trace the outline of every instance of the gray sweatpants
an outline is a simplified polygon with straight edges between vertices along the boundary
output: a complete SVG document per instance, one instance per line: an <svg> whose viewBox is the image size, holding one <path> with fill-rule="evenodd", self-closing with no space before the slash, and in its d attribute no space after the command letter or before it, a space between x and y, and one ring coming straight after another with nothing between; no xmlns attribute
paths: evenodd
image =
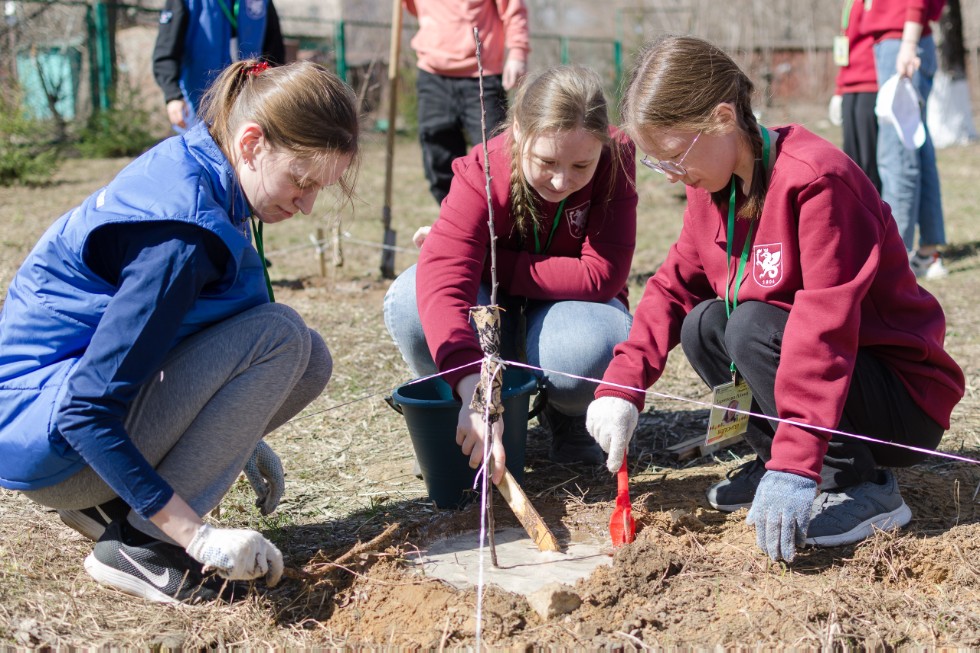
<svg viewBox="0 0 980 653"><path fill-rule="evenodd" d="M259 440L294 416L322 392L332 372L332 358L322 338L308 327L294 310L281 304L266 304L249 310L190 337L175 348L138 394L125 420L126 431L147 460L186 502L201 516L216 507L243 468ZM89 466L54 486L24 493L35 502L55 509L80 509L104 503L117 495ZM160 530L131 511L128 519L134 527L158 539L169 540Z"/></svg>

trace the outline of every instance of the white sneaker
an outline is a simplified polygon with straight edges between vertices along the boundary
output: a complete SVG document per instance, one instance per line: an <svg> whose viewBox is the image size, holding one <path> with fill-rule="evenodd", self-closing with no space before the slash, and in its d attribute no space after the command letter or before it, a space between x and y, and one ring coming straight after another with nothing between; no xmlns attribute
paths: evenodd
<svg viewBox="0 0 980 653"><path fill-rule="evenodd" d="M911 267L914 273L917 278L934 279L945 278L949 274L943 263L941 254L937 251L925 256L916 253L911 257L910 262Z"/></svg>

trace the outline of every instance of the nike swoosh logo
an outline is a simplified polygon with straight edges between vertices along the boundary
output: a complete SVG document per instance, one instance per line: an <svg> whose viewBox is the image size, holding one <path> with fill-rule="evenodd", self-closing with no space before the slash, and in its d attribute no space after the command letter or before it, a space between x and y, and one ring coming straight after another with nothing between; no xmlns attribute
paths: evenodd
<svg viewBox="0 0 980 653"><path fill-rule="evenodd" d="M161 589L166 588L170 581L169 569L165 569L162 573L156 573L152 572L144 566L139 563L126 553L125 550L120 549L120 554L149 580L152 584Z"/></svg>

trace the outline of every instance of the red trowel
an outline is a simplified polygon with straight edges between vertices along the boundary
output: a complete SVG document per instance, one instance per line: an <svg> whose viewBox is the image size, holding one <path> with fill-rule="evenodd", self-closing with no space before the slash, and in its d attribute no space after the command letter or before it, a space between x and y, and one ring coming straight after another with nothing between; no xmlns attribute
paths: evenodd
<svg viewBox="0 0 980 653"><path fill-rule="evenodd" d="M632 516L626 454L617 475L617 482L618 488L615 508L610 521L610 533L613 546L618 547L635 540L635 522Z"/></svg>

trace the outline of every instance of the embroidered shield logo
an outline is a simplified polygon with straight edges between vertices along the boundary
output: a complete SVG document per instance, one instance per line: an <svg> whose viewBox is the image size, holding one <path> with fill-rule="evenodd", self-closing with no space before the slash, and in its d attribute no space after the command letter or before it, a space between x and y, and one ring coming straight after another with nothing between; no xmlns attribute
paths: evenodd
<svg viewBox="0 0 980 653"><path fill-rule="evenodd" d="M782 275L781 244L772 244L754 245L753 250L753 274L756 281L760 286L769 288L775 286L780 282Z"/></svg>
<svg viewBox="0 0 980 653"><path fill-rule="evenodd" d="M571 235L576 238L581 238L584 236L586 227L590 202L588 201L578 206L566 210L565 213Z"/></svg>

